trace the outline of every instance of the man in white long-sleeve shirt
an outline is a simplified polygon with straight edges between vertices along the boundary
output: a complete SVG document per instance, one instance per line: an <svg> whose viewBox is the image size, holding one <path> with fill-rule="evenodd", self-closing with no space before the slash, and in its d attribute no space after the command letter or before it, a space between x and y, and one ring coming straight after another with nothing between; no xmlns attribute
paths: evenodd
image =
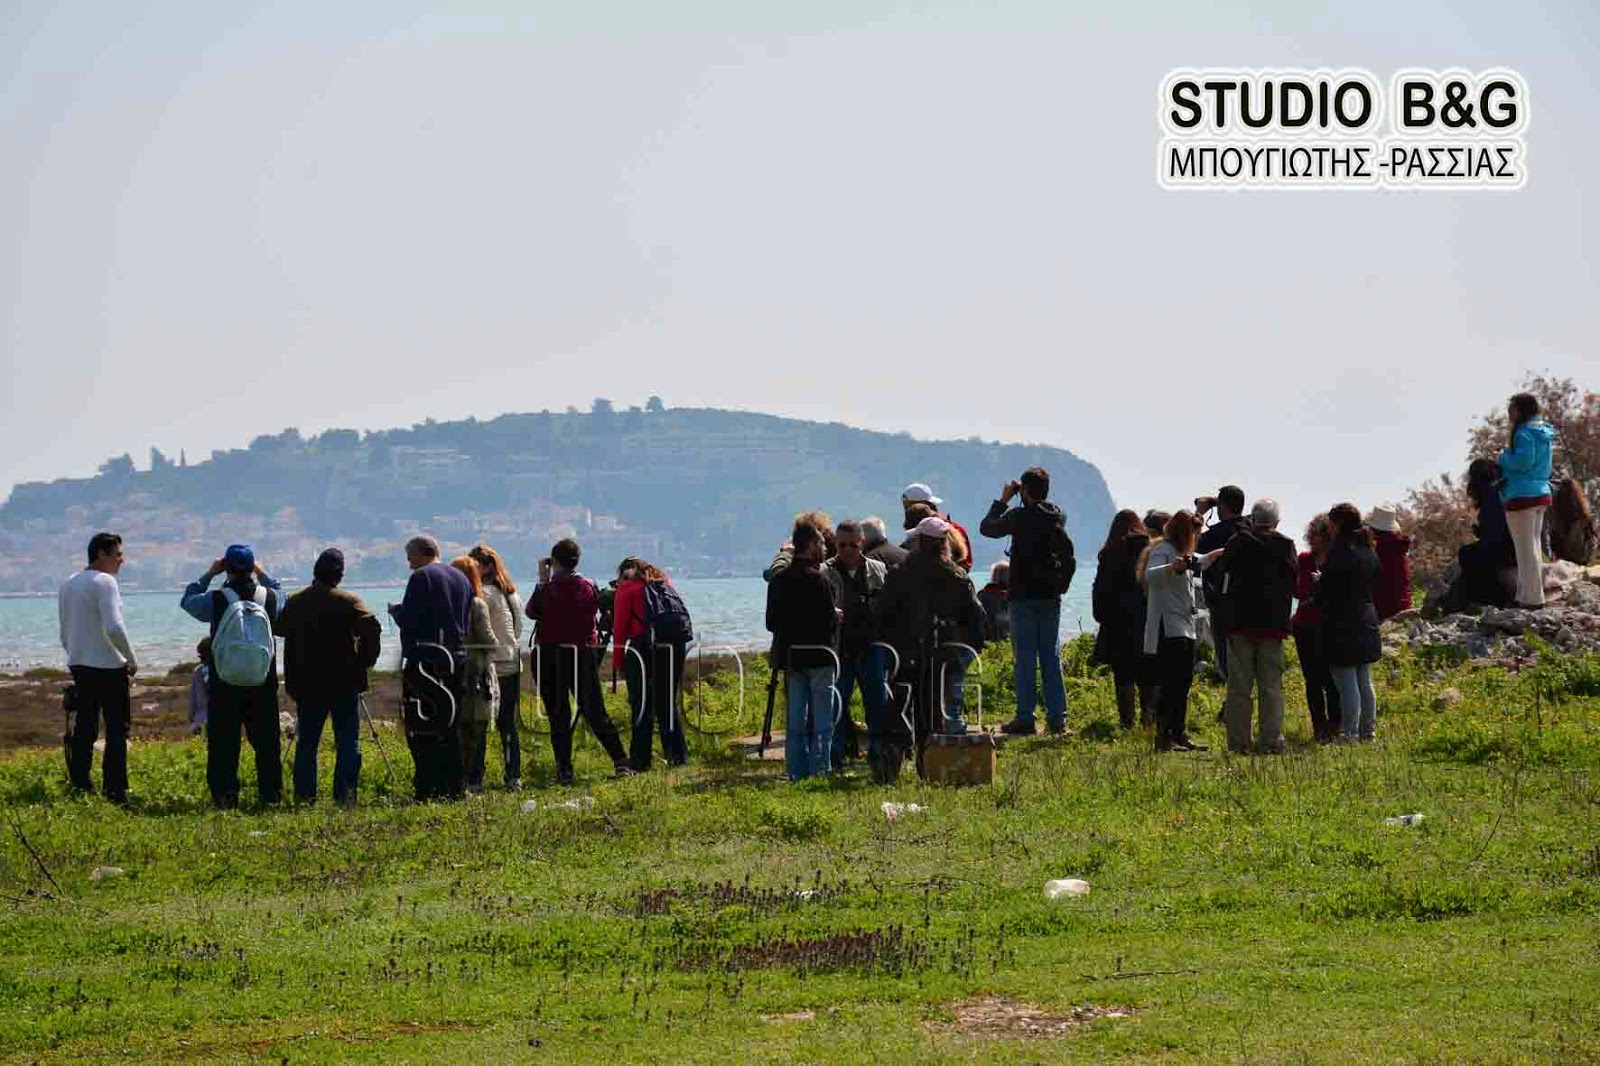
<svg viewBox="0 0 1600 1066"><path fill-rule="evenodd" d="M104 719L106 740L102 769L104 796L119 805L127 801L127 740L131 717L130 682L138 667L123 621L121 594L115 577L125 560L120 535L102 532L91 538L87 551L89 566L64 582L58 596L61 640L76 689L77 709L66 738L69 779L74 789L92 792L91 768L99 721Z"/></svg>

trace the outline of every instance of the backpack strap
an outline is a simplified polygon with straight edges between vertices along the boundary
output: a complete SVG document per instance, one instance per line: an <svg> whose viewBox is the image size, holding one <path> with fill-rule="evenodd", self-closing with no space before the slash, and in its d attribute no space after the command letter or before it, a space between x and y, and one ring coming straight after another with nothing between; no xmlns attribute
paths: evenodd
<svg viewBox="0 0 1600 1066"><path fill-rule="evenodd" d="M222 586L212 592L212 616L210 624L210 634L214 639L218 627L229 606L238 599L236 592L226 586Z"/></svg>

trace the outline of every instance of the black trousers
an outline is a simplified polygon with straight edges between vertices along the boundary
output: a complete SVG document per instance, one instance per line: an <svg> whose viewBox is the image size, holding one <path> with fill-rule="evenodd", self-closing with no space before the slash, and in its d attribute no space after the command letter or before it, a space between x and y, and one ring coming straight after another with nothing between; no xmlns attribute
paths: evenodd
<svg viewBox="0 0 1600 1066"><path fill-rule="evenodd" d="M241 734L247 737L254 751L260 801L265 804L279 803L282 791L282 771L277 677L273 674L262 685L251 687L232 686L213 676L210 689L207 730L207 780L213 800L220 808L237 806L240 788L238 772L241 750Z"/></svg>
<svg viewBox="0 0 1600 1066"><path fill-rule="evenodd" d="M1157 655L1157 669L1160 687L1160 700L1157 718L1156 742L1160 743L1177 739L1186 735L1187 700L1194 673L1196 642L1193 638L1163 636L1159 641Z"/></svg>
<svg viewBox="0 0 1600 1066"><path fill-rule="evenodd" d="M540 650L539 690L551 723L551 742L557 771L572 771L572 697L576 699L577 711L589 725L596 738L617 766L627 766L628 759L617 732L606 711L599 677L597 652L592 648L578 648L575 656L572 648L544 644Z"/></svg>
<svg viewBox="0 0 1600 1066"><path fill-rule="evenodd" d="M682 765L688 762L682 708L683 677L687 650L683 645L655 645L647 640L628 640L628 647L638 651L638 656L631 651L624 654L625 674L632 720L629 752L631 765L635 770L644 771L650 767L652 756L653 733L660 732L663 758L671 765ZM644 656L649 668L647 672L642 671L639 656ZM648 697L649 708L641 707L641 699Z"/></svg>
<svg viewBox="0 0 1600 1066"><path fill-rule="evenodd" d="M131 720L130 678L126 670L71 666L70 670L76 690L77 708L64 739L69 779L74 788L93 792L91 776L92 758L100 720L105 722L106 743L102 766L104 796L115 802L125 802L127 790L127 741Z"/></svg>
<svg viewBox="0 0 1600 1066"><path fill-rule="evenodd" d="M1306 696L1314 737L1319 740L1328 739L1339 733L1342 727L1340 698L1327 664L1322 655L1319 627L1314 625L1296 626L1293 631L1300 667L1305 684Z"/></svg>
<svg viewBox="0 0 1600 1066"><path fill-rule="evenodd" d="M459 731L453 727L441 733L433 733L407 730L407 743L414 762L414 795L419 802L437 799L458 799L464 792L463 761Z"/></svg>
<svg viewBox="0 0 1600 1066"><path fill-rule="evenodd" d="M521 676L519 672L513 674L498 676L500 703L496 721L496 728L502 743L504 782L520 781L521 773L520 728L520 706ZM480 753L477 761L482 764L484 756ZM487 736L485 731L483 743L486 744Z"/></svg>

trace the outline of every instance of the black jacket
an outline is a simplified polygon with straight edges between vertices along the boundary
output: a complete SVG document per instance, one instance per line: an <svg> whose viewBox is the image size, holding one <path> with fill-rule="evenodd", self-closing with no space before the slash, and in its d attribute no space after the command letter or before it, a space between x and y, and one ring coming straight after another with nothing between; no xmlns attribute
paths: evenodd
<svg viewBox="0 0 1600 1066"><path fill-rule="evenodd" d="M963 568L930 552L912 552L905 564L889 572L883 588L874 603L884 638L895 647L903 664L919 659L922 641L930 635L935 620L939 622L937 635L940 642L959 642L982 648L985 613L969 575Z"/></svg>
<svg viewBox="0 0 1600 1066"><path fill-rule="evenodd" d="M1323 611L1322 632L1324 658L1330 666L1352 666L1379 661L1382 650L1378 619L1372 597L1373 587L1378 579L1380 563L1375 551L1367 545L1364 536L1357 534L1338 537L1330 549L1313 598Z"/></svg>
<svg viewBox="0 0 1600 1066"><path fill-rule="evenodd" d="M822 650L799 650L790 655L790 648L799 645L823 646L836 649L838 634L837 607L833 587L820 568L794 562L770 581L767 587L766 628L774 634L773 650L776 667L802 669L835 665L834 658Z"/></svg>
<svg viewBox="0 0 1600 1066"><path fill-rule="evenodd" d="M1223 596L1227 600L1230 632L1259 637L1286 637L1290 634L1292 605L1296 585L1298 562L1295 546L1289 538L1275 531L1264 531L1247 524L1227 542L1223 555L1210 570L1221 569Z"/></svg>
<svg viewBox="0 0 1600 1066"><path fill-rule="evenodd" d="M1237 533L1248 527L1248 521L1243 515L1220 520L1202 532L1196 544L1197 553L1203 555L1217 549L1225 548ZM1213 627L1228 628L1228 604L1222 594L1223 573L1214 566L1202 573L1201 580L1205 601L1211 611Z"/></svg>
<svg viewBox="0 0 1600 1066"><path fill-rule="evenodd" d="M1147 534L1135 534L1127 537L1121 545L1101 551L1092 596L1093 616L1100 628L1096 643L1101 658L1110 663L1132 661L1142 654L1146 614L1147 596L1138 579L1137 562L1151 541Z"/></svg>
<svg viewBox="0 0 1600 1066"><path fill-rule="evenodd" d="M378 620L355 594L317 582L289 596L274 625L274 632L284 638L285 688L299 702L349 696L366 691L368 684L367 672L376 662L380 651L381 627Z"/></svg>
<svg viewBox="0 0 1600 1066"><path fill-rule="evenodd" d="M1048 501L1007 509L1005 504L996 499L980 524L979 533L990 538L1011 537L1010 560L1010 597L1011 601L1053 599L1060 597L1062 590L1050 587L1048 579L1050 553L1055 546L1063 556L1065 582L1070 584L1076 565L1072 542L1065 532L1065 516L1056 506Z"/></svg>
<svg viewBox="0 0 1600 1066"><path fill-rule="evenodd" d="M887 568L891 570L903 564L909 554L908 550L887 540L883 539L866 546L863 553L866 557L884 563Z"/></svg>

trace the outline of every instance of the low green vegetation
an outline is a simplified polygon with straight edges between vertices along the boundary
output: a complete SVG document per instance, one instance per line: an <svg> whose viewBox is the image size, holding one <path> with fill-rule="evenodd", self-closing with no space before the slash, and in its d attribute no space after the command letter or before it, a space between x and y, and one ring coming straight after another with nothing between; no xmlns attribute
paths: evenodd
<svg viewBox="0 0 1600 1066"><path fill-rule="evenodd" d="M490 792L452 806L409 802L409 759L397 730L380 728L394 775L367 738L361 804L217 814L204 808L204 753L198 741L138 744L132 752L133 810L66 796L58 750L19 752L0 761L0 1048L15 1061L557 1061L1057 1061L1130 1057L1284 1061L1585 1061L1600 1054L1600 660L1550 657L1520 674L1405 656L1382 666L1380 743L1328 749L1310 745L1297 683L1289 684L1292 753L1279 758L1152 754L1146 734L1118 735L1110 686L1076 643L1067 649L1073 738L1007 744L992 787L873 787L861 772L796 786L782 782L780 763L750 761L731 741L759 729L765 668L751 662L743 720L731 671L715 675L695 720L726 734L694 734L692 767L612 782L598 746L583 740L577 788ZM985 652L987 717L1012 706L1006 648ZM1190 710L1196 733L1218 745L1221 690L1200 686ZM963 1005L1012 1001L1056 1022L985 1021ZM1047 901L1043 883L1068 876L1090 882L1089 896ZM532 786L546 786L551 768L543 737L530 736ZM888 821L879 805L890 799L927 807ZM1384 824L1408 812L1425 816L1413 827Z"/></svg>

